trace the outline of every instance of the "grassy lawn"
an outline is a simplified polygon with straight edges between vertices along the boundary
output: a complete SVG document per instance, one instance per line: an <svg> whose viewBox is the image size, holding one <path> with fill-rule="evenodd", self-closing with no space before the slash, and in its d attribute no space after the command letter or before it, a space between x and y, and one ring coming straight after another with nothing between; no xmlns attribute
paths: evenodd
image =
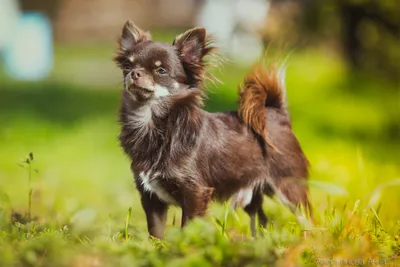
<svg viewBox="0 0 400 267"><path fill-rule="evenodd" d="M249 231L249 220L243 210L232 211L229 204L213 204L206 218L194 221L184 231L179 230L180 211L174 207L169 211L166 241L151 240L147 237L146 222L129 168L129 161L119 148L117 116L121 86L120 74L111 61L114 45L56 46L55 68L50 78L40 82L16 82L0 74L0 266L275 266L326 266L327 260L364 260L364 266L397 266L393 257L400 257L400 200L399 87L377 78L349 72L335 54L319 49L295 52L290 59L287 74L288 97L294 129L312 165L310 183L312 200L318 224L310 237L304 239L294 216L275 200L267 200L264 207L271 222L258 239L252 240ZM206 108L211 111L236 109L236 88L247 70L231 63L215 73L224 84L212 87ZM32 188L31 221L27 221L30 179ZM28 164L25 157L33 151L34 160Z"/></svg>

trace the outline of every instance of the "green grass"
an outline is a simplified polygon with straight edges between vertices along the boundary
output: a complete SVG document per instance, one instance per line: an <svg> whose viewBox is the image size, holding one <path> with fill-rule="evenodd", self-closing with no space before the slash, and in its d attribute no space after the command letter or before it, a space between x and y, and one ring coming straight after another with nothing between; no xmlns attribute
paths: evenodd
<svg viewBox="0 0 400 267"><path fill-rule="evenodd" d="M365 260L365 266L379 266L367 260L385 260L394 266L393 255L400 257L400 193L399 94L398 87L376 77L364 76L347 71L338 56L317 49L313 51L299 51L290 58L287 76L288 96L294 129L312 165L310 182L311 196L318 224L312 231L312 236L303 239L302 230L289 210L274 200L266 199L265 208L271 222L258 239L252 240L249 231L249 220L243 210L232 211L229 204L212 204L207 217L190 223L182 232L179 228L180 209L170 208L165 241L148 239L145 219L129 168L129 161L119 148L117 114L121 87L120 74L111 61L113 45L79 46L56 46L56 66L51 76L44 81L31 83L13 81L1 74L0 79L0 221L0 266L274 266L322 266L322 260L333 258L337 260ZM229 64L222 71L215 74L225 83L212 88L206 108L211 111L236 109L236 89L248 69ZM34 160L26 160L29 152L33 152ZM31 220L27 217L31 198Z"/></svg>

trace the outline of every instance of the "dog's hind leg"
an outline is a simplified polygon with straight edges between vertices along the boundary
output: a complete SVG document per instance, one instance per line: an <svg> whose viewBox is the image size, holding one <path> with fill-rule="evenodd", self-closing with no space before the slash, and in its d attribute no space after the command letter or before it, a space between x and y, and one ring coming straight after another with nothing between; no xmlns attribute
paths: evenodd
<svg viewBox="0 0 400 267"><path fill-rule="evenodd" d="M254 237L258 236L257 235L256 214L258 218L258 224L265 229L268 219L264 212L262 208L263 200L263 195L260 189L259 188L255 188L252 192L251 199L250 203L244 206L244 211L249 215L250 219L250 228L252 236Z"/></svg>
<svg viewBox="0 0 400 267"><path fill-rule="evenodd" d="M280 201L291 209L291 210L297 217L298 222L305 228L309 227L314 224L313 220L312 209L308 196L308 187L305 180L293 179L284 179L277 185L275 189L277 197Z"/></svg>
<svg viewBox="0 0 400 267"><path fill-rule="evenodd" d="M259 224L260 225L264 228L265 228L267 223L268 223L268 219L262 208L262 201L261 199L261 204L258 209L257 212ZM269 184L270 183L265 182L262 187L261 192L260 191L261 196L266 195L270 198L272 198L273 197L275 193L273 189Z"/></svg>

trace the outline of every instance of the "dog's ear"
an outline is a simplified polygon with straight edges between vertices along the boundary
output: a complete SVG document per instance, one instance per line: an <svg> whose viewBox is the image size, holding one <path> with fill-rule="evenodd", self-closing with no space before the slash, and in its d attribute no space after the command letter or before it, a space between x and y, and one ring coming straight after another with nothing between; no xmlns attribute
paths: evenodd
<svg viewBox="0 0 400 267"><path fill-rule="evenodd" d="M195 28L190 30L189 30L182 34L176 37L173 42L173 46L175 46L178 51L181 60L187 63L197 62L201 61L204 56L208 54L212 50L208 46L210 41L210 37L206 35L206 30L203 28Z"/></svg>
<svg viewBox="0 0 400 267"><path fill-rule="evenodd" d="M211 44L212 39L211 36L206 34L206 30L203 28L194 28L176 37L173 44L183 65L188 76L190 85L197 86L200 84L204 77L204 71L206 63L204 60L204 57L212 52L214 48Z"/></svg>
<svg viewBox="0 0 400 267"><path fill-rule="evenodd" d="M120 50L123 51L128 51L132 49L135 45L141 42L151 40L151 36L149 32L148 31L144 31L137 26L132 22L129 19L125 24L123 28L121 36L119 40Z"/></svg>

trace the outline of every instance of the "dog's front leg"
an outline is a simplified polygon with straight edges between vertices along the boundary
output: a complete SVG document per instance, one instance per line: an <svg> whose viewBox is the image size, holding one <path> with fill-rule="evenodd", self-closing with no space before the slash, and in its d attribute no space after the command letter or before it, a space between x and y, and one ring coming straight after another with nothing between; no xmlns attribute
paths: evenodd
<svg viewBox="0 0 400 267"><path fill-rule="evenodd" d="M166 222L167 217L168 205L160 200L156 195L146 191L141 193L141 199L142 205L146 215L148 230L149 234L154 237L161 239L163 239L164 235L164 230Z"/></svg>
<svg viewBox="0 0 400 267"><path fill-rule="evenodd" d="M214 189L209 187L199 186L188 186L188 189L183 190L181 199L182 217L181 227L184 227L187 223L190 220L197 216L204 216L207 210L208 205L211 200Z"/></svg>

